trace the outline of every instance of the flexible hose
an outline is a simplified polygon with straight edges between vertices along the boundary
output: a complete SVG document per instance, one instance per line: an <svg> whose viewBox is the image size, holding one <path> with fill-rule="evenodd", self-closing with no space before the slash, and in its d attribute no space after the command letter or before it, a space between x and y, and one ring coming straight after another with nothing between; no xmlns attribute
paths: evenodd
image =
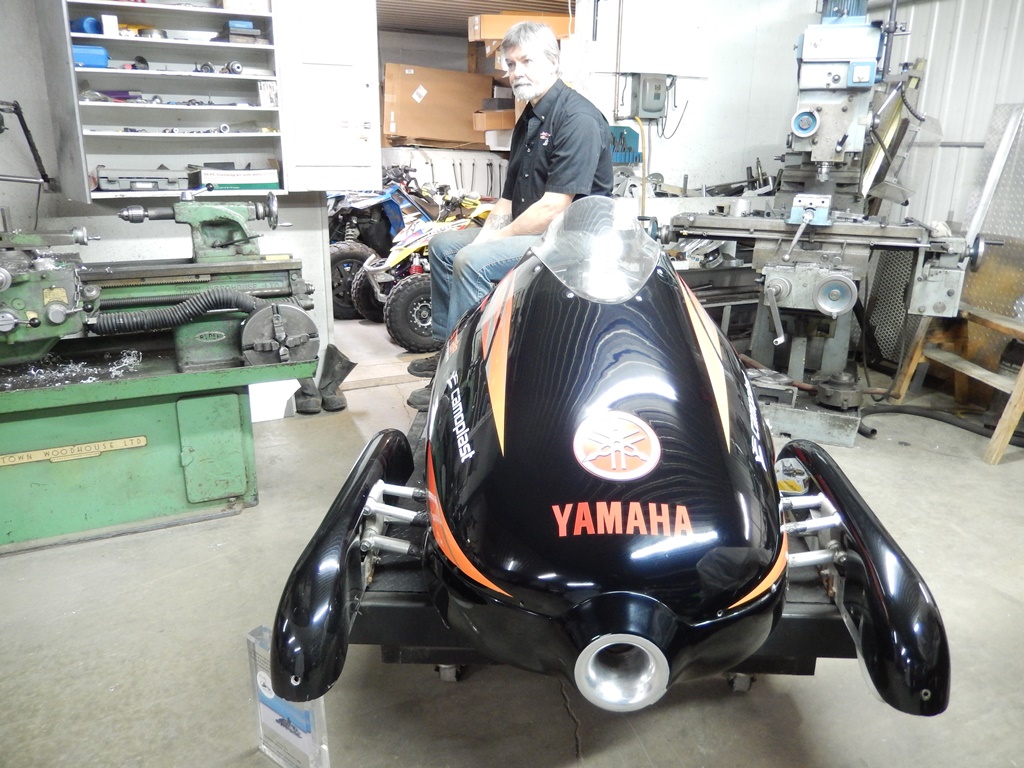
<svg viewBox="0 0 1024 768"><path fill-rule="evenodd" d="M994 430L978 424L974 424L949 413L919 406L868 406L861 408L860 413L862 418L869 415L893 413L919 416L936 420L955 426L985 437L991 437ZM1011 436L1008 444L1018 447L1024 447L1024 437ZM876 431L869 427L865 429L862 424L859 433L868 437L873 437Z"/></svg>
<svg viewBox="0 0 1024 768"><path fill-rule="evenodd" d="M236 309L249 313L269 302L230 288L218 287L199 293L172 307L126 312L112 312L99 315L91 330L98 335L109 335L170 329L194 320L211 311Z"/></svg>

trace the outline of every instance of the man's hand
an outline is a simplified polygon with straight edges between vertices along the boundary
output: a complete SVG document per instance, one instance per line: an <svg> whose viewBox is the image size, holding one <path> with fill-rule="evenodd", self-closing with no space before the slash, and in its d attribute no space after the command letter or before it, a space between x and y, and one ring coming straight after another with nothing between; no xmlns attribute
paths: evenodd
<svg viewBox="0 0 1024 768"><path fill-rule="evenodd" d="M500 199L486 221L484 229L474 242L479 243L500 238L524 235L539 235L543 233L554 218L572 203L573 195L546 192L540 199L528 208L517 218L511 220L511 202L505 199Z"/></svg>
<svg viewBox="0 0 1024 768"><path fill-rule="evenodd" d="M545 192L540 199L524 211L507 227L503 230L504 236L523 235L539 235L544 233L552 220L572 203L573 195L549 192Z"/></svg>

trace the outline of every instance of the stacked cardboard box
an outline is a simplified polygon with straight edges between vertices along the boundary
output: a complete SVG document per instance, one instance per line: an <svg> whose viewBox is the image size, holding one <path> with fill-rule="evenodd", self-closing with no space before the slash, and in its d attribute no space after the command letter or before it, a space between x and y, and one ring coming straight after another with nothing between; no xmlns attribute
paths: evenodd
<svg viewBox="0 0 1024 768"><path fill-rule="evenodd" d="M386 142L393 145L414 144L425 146L504 149L524 104L495 103L496 99L512 99L511 88L494 86L494 75L500 70L479 74L392 63L385 63L382 131ZM469 17L469 42L483 41L490 57L511 26L522 21L538 21L550 25L558 38L570 35L570 17L556 14L534 14L500 13Z"/></svg>
<svg viewBox="0 0 1024 768"><path fill-rule="evenodd" d="M431 146L483 146L485 137L482 129L476 129L473 122L473 114L483 100L491 95L493 84L491 76L414 66L386 63L385 68L385 87L382 126L385 137L392 143L413 143Z"/></svg>
<svg viewBox="0 0 1024 768"><path fill-rule="evenodd" d="M500 13L470 16L468 20L468 35L469 41L500 41L511 27L518 23L525 21L532 21L546 24L551 27L557 38L564 38L571 35L571 18L567 15L539 13L526 14L516 13Z"/></svg>

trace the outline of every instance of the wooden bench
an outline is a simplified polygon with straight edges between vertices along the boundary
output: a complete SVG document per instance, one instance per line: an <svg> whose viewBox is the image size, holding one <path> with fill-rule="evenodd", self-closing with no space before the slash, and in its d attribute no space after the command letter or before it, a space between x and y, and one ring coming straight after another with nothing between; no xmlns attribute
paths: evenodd
<svg viewBox="0 0 1024 768"><path fill-rule="evenodd" d="M932 322L922 322L911 346L906 363L901 369L894 385L892 397L899 402L905 395L919 363L939 363L954 371L954 391L957 402L967 402L967 379L972 379L1010 395L982 458L989 464L999 464L1024 410L1024 366L1015 377L989 370L964 358L970 324L976 324L1024 342L1024 323L1009 317L961 303L958 322L950 328L935 327Z"/></svg>

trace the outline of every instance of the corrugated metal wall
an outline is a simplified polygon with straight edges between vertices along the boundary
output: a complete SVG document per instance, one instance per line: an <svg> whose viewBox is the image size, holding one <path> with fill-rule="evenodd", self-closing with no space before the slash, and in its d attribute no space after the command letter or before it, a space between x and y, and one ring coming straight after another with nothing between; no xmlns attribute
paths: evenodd
<svg viewBox="0 0 1024 768"><path fill-rule="evenodd" d="M908 34L899 37L894 48L894 61L912 61L920 56L928 59L919 106L925 113L936 120L942 129L941 142L936 150L920 152L911 160L909 182L916 190L908 213L926 221L941 220L964 221L995 104L1024 102L1024 0L905 0L899 3L898 20L907 24ZM889 2L870 2L868 11L873 18L887 17Z"/></svg>

